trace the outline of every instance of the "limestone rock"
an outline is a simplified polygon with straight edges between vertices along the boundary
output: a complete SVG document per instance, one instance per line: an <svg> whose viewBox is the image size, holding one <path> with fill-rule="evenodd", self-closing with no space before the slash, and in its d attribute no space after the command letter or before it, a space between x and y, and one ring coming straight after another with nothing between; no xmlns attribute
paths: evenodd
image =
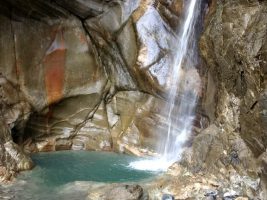
<svg viewBox="0 0 267 200"><path fill-rule="evenodd" d="M220 1L213 1L210 9L210 13L207 18L205 30L200 42L201 52L207 63L207 66L212 74L217 86L217 97L220 102L217 105L217 109L216 113L221 124L227 125L228 124L234 129L240 129L241 136L256 156L265 150L266 146L265 139L266 135L263 131L261 124L261 118L259 114L262 111L258 103L261 93L265 87L264 80L264 69L265 61L260 58L265 56L266 42L266 12L267 6L265 2L255 0L250 2L236 1L232 4L228 4ZM225 99L228 95L231 98L227 107L231 105L237 107L230 110L235 110L238 112L233 115L237 119L228 119L231 115L224 110ZM252 144L257 144L256 147Z"/></svg>
<svg viewBox="0 0 267 200"><path fill-rule="evenodd" d="M124 185L126 186L117 187L110 190L104 198L104 199L109 200L117 199L134 200L141 200L143 195L143 190L141 186L137 185Z"/></svg>
<svg viewBox="0 0 267 200"><path fill-rule="evenodd" d="M92 183L86 184L90 186L88 190L89 194L87 199L90 200L111 200L116 199L135 200L147 200L149 199L143 188L139 185L134 185L114 184L109 184L101 183L103 184Z"/></svg>
<svg viewBox="0 0 267 200"><path fill-rule="evenodd" d="M209 11L205 23L205 30L201 38L200 43L201 54L206 62L211 78L208 79L207 87L212 84L216 86L212 91L217 102L212 104L213 108L205 108L207 114L221 130L220 137L224 148L221 161L223 165L229 163L241 174L249 172L251 178L260 177L256 174L259 172L258 167L262 167L263 163L257 165L256 158L267 150L264 112L265 106L264 95L266 88L266 28L267 6L266 2L255 0L246 2L238 0L229 4L222 1L209 1ZM206 93L205 101L211 102ZM255 195L248 191L249 196ZM265 178L262 178L262 182L265 182Z"/></svg>
<svg viewBox="0 0 267 200"><path fill-rule="evenodd" d="M29 157L25 155L22 149L16 144L12 141L20 142L24 132L24 128L27 120L30 114L31 106L27 103L20 90L19 90L10 82L2 75L0 77L0 166L1 170L0 175L0 181L10 180L15 173L22 170L27 170L33 168L33 163Z"/></svg>
<svg viewBox="0 0 267 200"><path fill-rule="evenodd" d="M91 0L87 1L83 0L76 0L71 2L66 0L56 0L55 2L59 5L65 9L78 16L84 19L91 17L93 17L101 14L107 9L107 5L102 2L100 1L102 0Z"/></svg>
<svg viewBox="0 0 267 200"><path fill-rule="evenodd" d="M95 0L85 1L77 0L71 2L62 0L48 2L43 0L24 2L20 0L2 1L1 8L4 13L1 17L1 43L8 42L6 49L0 49L1 61L1 72L9 81L18 86L20 91L25 96L25 102L21 102L12 110L17 110L30 104L33 112L26 126L26 133L22 136L16 133L25 150L29 152L63 150L69 149L130 151L142 154L151 151L143 147L155 149L157 139L167 126L166 119L166 113L161 113L159 109L166 103L161 97L169 67L173 61L172 44L175 39L175 28L179 26L182 7L182 2L146 1L105 1ZM26 125L22 124L9 122L15 130ZM197 71L190 73L194 79L199 80ZM18 112L13 111L6 114L19 116ZM162 33L169 37L161 37ZM45 8L50 8L48 12ZM142 26L147 26L146 30Z"/></svg>

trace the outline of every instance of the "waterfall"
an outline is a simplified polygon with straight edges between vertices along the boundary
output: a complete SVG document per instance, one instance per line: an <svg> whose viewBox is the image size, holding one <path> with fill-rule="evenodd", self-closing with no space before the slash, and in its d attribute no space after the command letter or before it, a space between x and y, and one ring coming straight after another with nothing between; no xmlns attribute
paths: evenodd
<svg viewBox="0 0 267 200"><path fill-rule="evenodd" d="M177 41L174 42L175 46L172 48L174 52L174 60L173 65L169 67L170 72L167 98L167 104L164 110L166 112L167 126L166 134L161 134L162 136L159 143L159 151L160 157L158 158L145 160L131 163L130 166L141 170L165 170L173 163L179 160L185 144L188 140L192 131L192 125L194 118L194 111L196 106L200 83L200 78L195 68L198 63L197 42L197 31L196 26L201 16L201 0L184 0L184 12L182 24L177 32Z"/></svg>
<svg viewBox="0 0 267 200"><path fill-rule="evenodd" d="M168 127L167 138L164 143L164 148L161 153L162 153L164 159L168 162L174 162L179 159L179 155L181 154L182 146L186 141L191 131L192 123L194 116L194 110L196 102L198 88L189 88L193 91L187 91L186 88L181 88L184 86L186 79L181 79L182 68L183 62L185 70L191 66L186 66L193 59L188 53L190 40L194 40L193 34L195 22L196 22L200 8L198 6L200 0L191 0L188 5L186 12L186 17L182 28L178 36L179 40L176 51L175 61L172 67L171 72L171 86L170 91L168 97L168 119L167 117ZM181 94L179 101L177 106L176 104L176 99L177 93ZM189 61L184 61L187 54L188 55L187 59L191 60ZM177 109L174 109L176 105Z"/></svg>

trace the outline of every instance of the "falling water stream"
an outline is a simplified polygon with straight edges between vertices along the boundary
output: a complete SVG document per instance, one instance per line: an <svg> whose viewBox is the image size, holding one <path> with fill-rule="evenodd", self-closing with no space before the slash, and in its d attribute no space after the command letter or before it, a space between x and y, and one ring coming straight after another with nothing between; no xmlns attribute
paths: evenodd
<svg viewBox="0 0 267 200"><path fill-rule="evenodd" d="M179 160L185 144L190 136L192 125L194 118L194 112L197 100L197 94L200 86L191 82L198 81L199 79L198 73L192 74L186 72L190 71L195 71L196 60L198 60L196 43L197 39L196 28L196 24L200 18L201 8L201 0L184 0L184 20L177 33L177 41L175 41L174 54L174 60L173 65L169 67L170 72L169 81L170 85L168 91L167 105L165 107L163 112L167 112L167 125L166 134L161 133L162 137L159 141L159 150L158 150L160 157L156 158L139 161L130 163L130 166L136 169L145 170L165 170L173 163ZM193 89L192 85L196 86Z"/></svg>

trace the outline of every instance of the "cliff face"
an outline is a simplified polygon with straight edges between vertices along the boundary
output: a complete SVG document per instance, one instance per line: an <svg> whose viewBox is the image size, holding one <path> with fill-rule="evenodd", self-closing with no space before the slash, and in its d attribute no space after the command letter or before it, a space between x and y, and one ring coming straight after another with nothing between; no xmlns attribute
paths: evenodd
<svg viewBox="0 0 267 200"><path fill-rule="evenodd" d="M234 170L241 175L256 178L261 175L261 185L253 190L256 193L251 194L247 191L246 196L255 197L259 188L266 192L266 157L267 153L266 149L267 145L266 117L267 61L266 53L267 15L267 5L266 1L242 1L237 0L232 2L222 1L211 1L208 14L206 18L204 31L200 41L200 47L201 53L206 63L207 72L206 77L206 85L207 91L204 96L203 107L211 120L211 125L200 133L194 140L192 150L185 159L185 165L190 167L192 172L207 172L216 174L217 177L221 176L227 179L233 187L237 178L232 174ZM260 198L265 199L267 193L262 192Z"/></svg>
<svg viewBox="0 0 267 200"><path fill-rule="evenodd" d="M2 80L1 85L7 88L1 95L3 102L7 95L12 95L2 108L3 131L7 132L1 142L4 156L10 156L4 145L10 141L15 148L15 142L27 152L65 150L69 149L78 150L110 150L133 153L140 155L149 153L146 147L155 149L159 135L167 126L166 114L160 110L167 103L164 99L167 87L167 81L170 73L168 69L172 63L175 55L172 50L175 45L177 28L181 21L181 13L183 6L182 1L139 1L135 0L119 1L102 1L98 0L78 1L27 1L14 0L1 2L0 55L0 65ZM199 71L183 71L184 76L189 75L195 77L186 83L192 87L200 82L200 76ZM200 126L201 113L195 123L197 131ZM9 159L2 160L3 171L9 163ZM16 167L11 168L16 172Z"/></svg>
<svg viewBox="0 0 267 200"><path fill-rule="evenodd" d="M266 41L267 24L266 20L267 14L267 4L263 1L252 1L248 2L240 1L234 1L230 4L222 1L213 1L210 7L210 11L205 23L205 30L202 36L200 43L201 52L206 62L208 70L208 80L210 80L216 89L215 102L214 123L226 135L238 135L244 146L247 146L252 155L256 158L266 151L266 139L267 135L266 128ZM233 150L238 147L232 145Z"/></svg>
<svg viewBox="0 0 267 200"><path fill-rule="evenodd" d="M266 123L266 115L264 111L264 97L266 82L266 33L267 29L266 14L266 2L258 1L252 1L248 2L236 1L230 4L214 1L212 7L212 14L208 18L206 24L206 28L201 40L201 48L203 56L207 62L208 69L216 83L217 93L216 121L222 124L227 124L232 127L232 131L240 132L242 138L252 150L255 156L259 156L266 148L266 129L263 127ZM234 121L229 115L229 111L233 113Z"/></svg>
<svg viewBox="0 0 267 200"><path fill-rule="evenodd" d="M156 1L144 0L109 1L93 0L83 1L75 0L71 1L57 0L51 1L37 0L33 1L9 0L0 3L0 73L1 110L0 173L31 168L31 162L14 142L27 152L64 150L69 149L77 150L86 149L125 151L140 155L147 152L146 147L154 148L160 132L167 127L166 114L160 110L167 103L164 99L167 87L168 67L173 62L174 54L172 50L176 40L176 30L182 19L181 13L183 8L182 1ZM226 174L229 169L246 176L251 176L256 180L259 173L263 181L267 168L267 137L267 99L266 82L267 42L266 38L267 24L267 5L265 1L247 1L237 0L230 2L213 0L208 2L209 6L205 19L204 29L200 42L200 49L205 64L197 71L184 71L183 78L192 77L188 81L189 88L201 82L203 91L200 92L194 130L195 136L185 153L182 165L188 168L193 174L197 172L220 174ZM222 175L226 180L231 178Z"/></svg>

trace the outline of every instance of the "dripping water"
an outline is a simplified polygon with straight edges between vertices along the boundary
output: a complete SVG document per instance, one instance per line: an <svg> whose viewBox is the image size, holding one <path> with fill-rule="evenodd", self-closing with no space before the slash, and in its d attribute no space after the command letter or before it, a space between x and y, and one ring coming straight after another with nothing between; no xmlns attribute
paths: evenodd
<svg viewBox="0 0 267 200"><path fill-rule="evenodd" d="M184 0L184 20L179 31L177 31L178 38L175 42L175 47L172 48L174 52L174 60L173 65L169 67L170 73L169 80L167 104L163 111L167 111L167 125L166 134L161 134L162 136L159 141L159 150L160 157L158 158L140 161L131 163L130 166L141 170L165 170L173 163L179 160L183 151L183 147L190 137L194 115L200 84L200 78L195 67L198 63L197 40L198 35L196 26L201 19L202 1L198 0Z"/></svg>

